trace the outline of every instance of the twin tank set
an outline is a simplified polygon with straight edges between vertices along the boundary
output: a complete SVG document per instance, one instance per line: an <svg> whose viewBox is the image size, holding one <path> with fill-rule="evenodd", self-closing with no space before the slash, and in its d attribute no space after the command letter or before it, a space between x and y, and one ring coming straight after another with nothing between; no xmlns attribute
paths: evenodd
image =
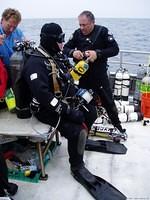
<svg viewBox="0 0 150 200"><path fill-rule="evenodd" d="M150 115L150 75L147 66L147 70L145 66L139 65L140 69L139 69L137 74L134 92L133 97L133 101L131 102L129 101L130 85L130 76L127 70L123 68L119 68L116 72L115 78L114 89L114 96L116 105L118 109L119 115L119 117L122 122L129 121L138 121L144 118L144 123L143 123L145 126L148 121L149 123Z"/></svg>

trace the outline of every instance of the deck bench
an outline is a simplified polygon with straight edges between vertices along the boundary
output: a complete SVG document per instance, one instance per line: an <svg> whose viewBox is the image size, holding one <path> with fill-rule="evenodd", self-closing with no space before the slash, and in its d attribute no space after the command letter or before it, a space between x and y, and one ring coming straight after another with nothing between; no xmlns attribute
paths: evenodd
<svg viewBox="0 0 150 200"><path fill-rule="evenodd" d="M47 180L48 176L45 172L44 159L45 156L54 137L55 137L56 143L58 146L59 142L59 135L58 131L46 124L42 123L39 121L33 116L31 118L25 119L18 119L15 113L11 113L8 111L4 109L5 110L0 110L0 144L2 144L1 137L6 138L3 136L7 136L6 140L8 136L8 142L11 137L25 137L36 144L37 151L38 153L41 171L41 180ZM45 141L44 150L41 146L44 140Z"/></svg>

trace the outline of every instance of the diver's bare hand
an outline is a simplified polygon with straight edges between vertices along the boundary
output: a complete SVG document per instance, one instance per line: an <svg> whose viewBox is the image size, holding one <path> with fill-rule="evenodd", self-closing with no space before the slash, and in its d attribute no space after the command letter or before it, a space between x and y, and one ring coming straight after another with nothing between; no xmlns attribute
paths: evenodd
<svg viewBox="0 0 150 200"><path fill-rule="evenodd" d="M92 62L93 62L97 59L97 55L96 51L92 50L88 50L86 51L85 52L85 56L87 57L87 61Z"/></svg>
<svg viewBox="0 0 150 200"><path fill-rule="evenodd" d="M73 53L73 57L78 60L79 60L83 59L84 55L83 54L80 50L75 50Z"/></svg>

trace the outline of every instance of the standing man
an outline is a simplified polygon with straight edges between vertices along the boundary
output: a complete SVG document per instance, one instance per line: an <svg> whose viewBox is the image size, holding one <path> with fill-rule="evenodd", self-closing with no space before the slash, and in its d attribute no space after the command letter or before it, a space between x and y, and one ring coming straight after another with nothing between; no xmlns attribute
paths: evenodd
<svg viewBox="0 0 150 200"><path fill-rule="evenodd" d="M86 58L89 64L89 68L87 72L81 77L79 84L80 88L92 89L98 95L99 95L103 105L106 110L108 115L111 120L112 124L119 130L121 134L125 134L125 129L122 129L121 123L118 117L117 110L113 98L107 73L107 59L118 54L119 50L118 45L113 36L106 27L100 26L95 24L95 18L91 11L84 11L78 16L79 24L80 28L75 31L69 41L65 44L64 48L64 52L68 57L72 57L75 62Z"/></svg>

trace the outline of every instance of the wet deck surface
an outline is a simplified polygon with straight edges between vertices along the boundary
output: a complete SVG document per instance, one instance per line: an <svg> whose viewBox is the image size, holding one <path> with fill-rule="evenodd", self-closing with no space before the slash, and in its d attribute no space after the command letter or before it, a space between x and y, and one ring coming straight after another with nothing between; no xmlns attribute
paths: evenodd
<svg viewBox="0 0 150 200"><path fill-rule="evenodd" d="M139 199L150 200L150 145L150 125L144 126L143 127L142 122L127 122L129 123L124 123L124 127L127 128L128 140L124 143L128 150L126 155L115 155L96 152L90 152L86 151L84 158L87 168L93 173L103 178L108 181L116 187L123 193L127 196L127 199ZM47 181L41 181L38 183L30 183L19 181L15 181L19 186L18 193L14 197L15 200L81 200L92 200L93 198L86 190L82 185L81 185L71 176L69 167L67 151L67 141L63 138L61 138L62 145L57 148L55 152L53 157L46 167L46 171L49 177Z"/></svg>

